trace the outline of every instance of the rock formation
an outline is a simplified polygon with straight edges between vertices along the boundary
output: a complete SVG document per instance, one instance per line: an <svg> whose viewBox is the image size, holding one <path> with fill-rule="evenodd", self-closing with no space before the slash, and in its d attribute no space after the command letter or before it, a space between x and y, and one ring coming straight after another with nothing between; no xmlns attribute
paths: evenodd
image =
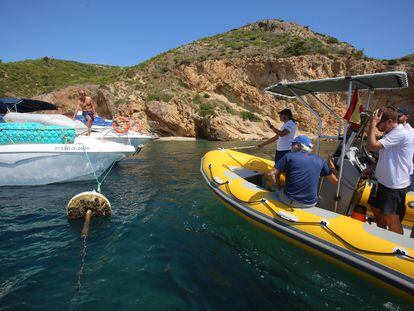
<svg viewBox="0 0 414 311"><path fill-rule="evenodd" d="M164 53L140 65L128 68L113 82L99 87L93 84L70 86L38 97L56 103L59 107L59 112L70 115L75 110L77 89L84 88L90 93L97 104L97 112L104 117L123 115L142 122L144 129L149 130L154 120L158 125L156 132L161 136L177 136L196 137L217 140L243 140L262 139L273 135L264 122L269 117L276 126L281 126L277 112L286 107L291 108L295 117L299 122L299 130L306 132L315 133L316 121L309 111L295 101L274 97L263 92L264 87L283 81L295 81L399 70L408 72L410 88L404 90L388 92L377 92L373 98L376 105L392 104L406 106L414 113L413 64L412 60L391 62L369 59L349 44L343 43L334 38L312 32L309 28L277 20L265 20L210 38L206 38ZM323 119L323 134L336 134L337 121L315 101L310 100L311 104ZM326 102L340 115L344 115L346 98L344 94L324 95L319 96Z"/></svg>

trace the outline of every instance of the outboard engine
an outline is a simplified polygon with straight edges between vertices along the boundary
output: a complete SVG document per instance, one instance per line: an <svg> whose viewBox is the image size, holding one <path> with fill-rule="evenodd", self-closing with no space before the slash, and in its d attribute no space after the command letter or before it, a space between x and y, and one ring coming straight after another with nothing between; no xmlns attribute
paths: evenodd
<svg viewBox="0 0 414 311"><path fill-rule="evenodd" d="M357 161L355 152L357 148L348 151L344 160L344 165L340 189L338 206L336 212L345 215L349 215L353 212L349 208L354 197L361 174L362 170L366 167L361 167ZM321 184L318 206L324 209L334 211L336 198L337 186L331 183L327 180L323 179ZM340 158L335 158L333 163L338 163Z"/></svg>
<svg viewBox="0 0 414 311"><path fill-rule="evenodd" d="M370 112L363 112L361 115L361 125L358 130L358 132L351 131L347 137L344 160L340 190L338 198L336 197L337 185L332 184L324 178L321 183L318 206L328 210L335 211L335 201L338 200L338 206L336 212L345 215L351 215L355 206L359 204L361 194L365 186L366 179L361 176L362 171L366 169L373 161L372 156L366 152L364 141L364 130L367 125L370 118ZM334 155L334 162L338 167L341 151L341 145L339 145L337 150ZM357 141L360 142L360 149L353 144Z"/></svg>

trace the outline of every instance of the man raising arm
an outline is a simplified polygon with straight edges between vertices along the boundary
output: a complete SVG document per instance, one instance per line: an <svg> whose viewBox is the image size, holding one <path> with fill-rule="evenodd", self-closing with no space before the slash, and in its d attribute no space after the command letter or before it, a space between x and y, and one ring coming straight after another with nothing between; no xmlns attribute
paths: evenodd
<svg viewBox="0 0 414 311"><path fill-rule="evenodd" d="M371 206L378 226L403 235L403 229L401 223L405 213L405 198L410 186L410 174L412 165L413 149L413 140L410 134L402 125L397 123L397 111L392 107L387 107L374 111L369 124L367 136L367 146L370 151L379 151L379 158L376 167L375 176L378 182L378 189L375 197L371 196L368 202ZM379 140L376 138L375 129L386 134Z"/></svg>

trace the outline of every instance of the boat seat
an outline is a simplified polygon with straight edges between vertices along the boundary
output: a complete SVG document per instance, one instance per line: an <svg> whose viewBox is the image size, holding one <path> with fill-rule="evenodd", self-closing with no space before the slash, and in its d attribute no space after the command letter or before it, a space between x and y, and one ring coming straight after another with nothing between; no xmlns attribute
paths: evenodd
<svg viewBox="0 0 414 311"><path fill-rule="evenodd" d="M259 175L262 175L262 173L258 171L251 170L240 167L233 167L229 166L228 168L234 173L241 177L245 179L248 178Z"/></svg>
<svg viewBox="0 0 414 311"><path fill-rule="evenodd" d="M267 181L265 176L262 172L253 170L246 169L241 167L233 167L229 166L228 168L234 173L249 182L261 188L265 189L267 184L266 181Z"/></svg>

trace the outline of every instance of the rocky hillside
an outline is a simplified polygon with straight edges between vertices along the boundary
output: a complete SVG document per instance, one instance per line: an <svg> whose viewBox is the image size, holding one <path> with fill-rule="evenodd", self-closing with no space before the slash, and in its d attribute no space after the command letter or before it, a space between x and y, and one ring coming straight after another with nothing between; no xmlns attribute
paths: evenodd
<svg viewBox="0 0 414 311"><path fill-rule="evenodd" d="M87 89L97 102L99 114L105 115L125 115L142 122L147 130L155 120L159 124L157 131L160 136L184 136L223 140L244 139L260 139L272 135L263 121L267 118L274 120L274 125L279 125L277 112L287 106L293 110L295 118L299 120L299 129L306 132L312 132L316 128L314 118L295 101L280 99L263 93L263 88L281 81L289 81L330 77L398 70L408 71L411 86L413 83L414 64L412 55L396 60L385 61L370 59L350 45L339 41L332 37L312 32L309 28L277 20L266 20L211 37L202 39L159 55L141 64L128 68L119 68L105 81L96 82L92 80L87 84L64 87L47 94L36 94L41 98L57 103L62 113L72 113L76 102L76 91L81 87ZM414 93L414 87L397 92L377 93L374 98L377 104L393 103L406 105L413 110L412 100ZM336 127L334 119L316 103L310 102L323 118L324 133L333 133ZM338 113L343 114L345 107L345 95L321 95L323 99L330 103ZM23 92L11 95L26 96Z"/></svg>

